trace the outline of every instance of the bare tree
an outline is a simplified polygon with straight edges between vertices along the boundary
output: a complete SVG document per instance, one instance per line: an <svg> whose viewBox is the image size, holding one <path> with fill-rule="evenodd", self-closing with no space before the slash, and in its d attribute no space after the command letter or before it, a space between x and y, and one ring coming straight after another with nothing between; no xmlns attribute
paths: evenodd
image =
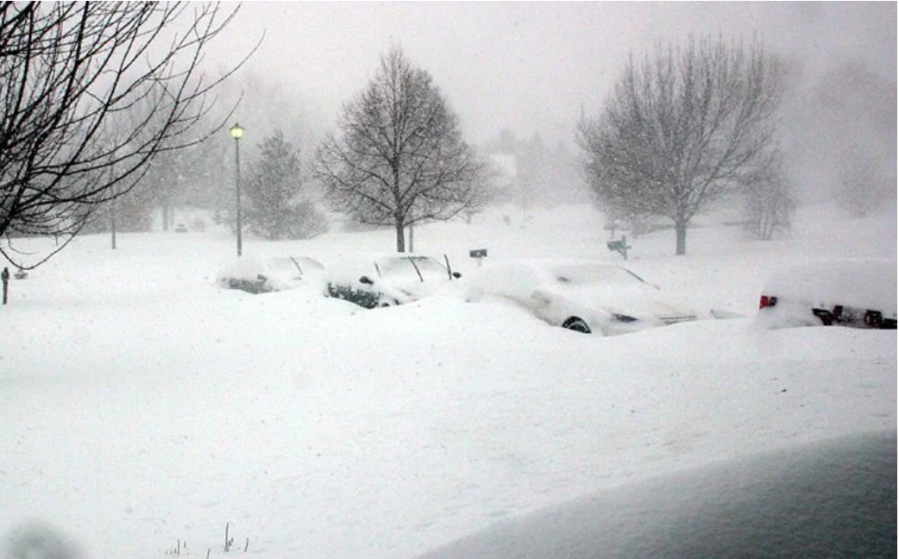
<svg viewBox="0 0 899 559"><path fill-rule="evenodd" d="M788 231L791 226L791 220L797 206L793 182L788 178L782 159L772 156L770 160L758 166L755 174L747 175L743 190L745 205L744 209L747 220L747 227L755 237L761 240L770 240L777 231Z"/></svg>
<svg viewBox="0 0 899 559"><path fill-rule="evenodd" d="M686 229L694 216L744 182L747 174L773 149L774 118L782 93L779 65L758 42L752 42L748 48L718 40L691 41L684 47L658 45L654 57L638 64L631 58L602 115L594 120L585 119L579 124L578 142L586 154L585 169L587 178L597 200L617 215L666 216L674 222L676 233L676 254L686 254Z"/></svg>
<svg viewBox="0 0 899 559"><path fill-rule="evenodd" d="M216 4L142 3L5 3L0 4L0 236L6 240L0 252L14 264L33 269L59 251L77 234L100 204L127 193L146 171L147 163L159 152L180 149L199 141L194 126L211 108L206 95L229 75L208 81L199 69L202 53L211 40L231 21L237 10L224 13ZM38 262L24 265L11 239L28 235L53 235L67 239ZM127 116L139 103L149 106L146 117L130 123ZM222 119L207 135L221 127L227 119Z"/></svg>
<svg viewBox="0 0 899 559"><path fill-rule="evenodd" d="M129 195L136 195L135 191L140 191L138 196L150 204L150 209L158 208L160 212L162 231L168 231L175 226L175 209L195 197L198 190L209 185L203 178L209 167L221 167L221 160L226 148L231 146L223 142L225 134L220 134L210 137L208 132L219 127L220 122L213 122L211 115L197 119L191 131L182 137L165 140L153 156L135 187ZM134 105L128 113L127 125L131 128L138 126L145 121L153 123L138 134L138 141L145 140L164 124L165 115L156 114L154 105L148 100L144 99Z"/></svg>
<svg viewBox="0 0 899 559"><path fill-rule="evenodd" d="M396 250L405 253L405 227L426 220L448 220L464 211L471 211L484 202L484 163L472 148L463 142L457 119L427 72L414 66L398 48L394 47L382 58L379 71L360 95L345 105L338 121L341 138L327 137L317 151L313 173L324 185L327 199L336 210L347 212L365 224L393 226L396 232Z"/></svg>

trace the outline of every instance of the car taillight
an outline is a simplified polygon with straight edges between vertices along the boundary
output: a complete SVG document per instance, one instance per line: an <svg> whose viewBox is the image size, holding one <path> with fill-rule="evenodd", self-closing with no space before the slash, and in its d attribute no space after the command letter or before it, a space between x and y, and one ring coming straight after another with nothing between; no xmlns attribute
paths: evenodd
<svg viewBox="0 0 899 559"><path fill-rule="evenodd" d="M762 295L760 298L759 309L762 309L775 306L777 302L777 297L773 296Z"/></svg>

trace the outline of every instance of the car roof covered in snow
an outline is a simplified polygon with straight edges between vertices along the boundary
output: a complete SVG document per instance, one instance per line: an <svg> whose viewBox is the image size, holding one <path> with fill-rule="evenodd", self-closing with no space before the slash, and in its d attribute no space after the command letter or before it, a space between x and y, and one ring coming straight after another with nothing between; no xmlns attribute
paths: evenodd
<svg viewBox="0 0 899 559"><path fill-rule="evenodd" d="M840 259L834 260L806 263L782 269L774 273L765 284L763 295L799 301L807 301L815 304L840 305L895 313L897 306L897 261L888 259Z"/></svg>

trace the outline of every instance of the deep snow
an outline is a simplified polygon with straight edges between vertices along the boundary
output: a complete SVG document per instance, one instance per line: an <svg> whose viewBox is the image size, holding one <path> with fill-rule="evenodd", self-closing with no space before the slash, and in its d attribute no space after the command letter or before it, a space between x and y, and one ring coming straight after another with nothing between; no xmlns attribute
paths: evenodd
<svg viewBox="0 0 899 559"><path fill-rule="evenodd" d="M501 523L460 540L418 559L541 559L563 557L567 559L688 559L763 558L769 559L836 558L894 559L897 555L896 492L897 450L895 431L795 445L777 452L742 457L598 493Z"/></svg>
<svg viewBox="0 0 899 559"><path fill-rule="evenodd" d="M216 273L234 256L234 239L224 232L120 234L115 252L104 235L82 237L24 281L12 281L9 305L0 309L0 547L28 519L44 520L79 543L86 557L162 557L182 541L182 555L221 557L226 522L240 554L249 537L248 554L269 558L407 558L499 520L631 482L740 455L848 434L896 428L896 333L818 328L763 331L750 318L689 323L613 338L579 335L549 327L513 303L500 300L465 302L465 284L478 270L467 251L487 247L490 262L529 257L587 257L622 261L606 249L602 218L588 206L542 211L523 221L517 209L487 211L472 222L437 223L415 229L416 252L448 255L464 278L440 293L407 306L370 311L322 296L320 284L261 296L216 287ZM896 257L896 215L849 221L827 206L803 210L789 238L770 242L747 241L740 228L709 225L690 230L687 256L675 258L670 230L630 240L629 268L689 304L753 316L765 278L782 265L840 257ZM340 252L390 250L393 231L328 234L307 242L244 241L244 255L308 255L328 264Z"/></svg>

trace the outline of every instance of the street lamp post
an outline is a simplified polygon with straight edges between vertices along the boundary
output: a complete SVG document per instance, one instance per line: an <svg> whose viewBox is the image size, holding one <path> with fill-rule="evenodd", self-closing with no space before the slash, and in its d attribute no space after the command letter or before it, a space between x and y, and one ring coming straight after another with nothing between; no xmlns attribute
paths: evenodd
<svg viewBox="0 0 899 559"><path fill-rule="evenodd" d="M241 207L240 174L239 142L243 135L244 129L237 123L230 128L230 134L235 140L236 176L236 222L237 244L237 255L239 258L242 254L242 230Z"/></svg>

